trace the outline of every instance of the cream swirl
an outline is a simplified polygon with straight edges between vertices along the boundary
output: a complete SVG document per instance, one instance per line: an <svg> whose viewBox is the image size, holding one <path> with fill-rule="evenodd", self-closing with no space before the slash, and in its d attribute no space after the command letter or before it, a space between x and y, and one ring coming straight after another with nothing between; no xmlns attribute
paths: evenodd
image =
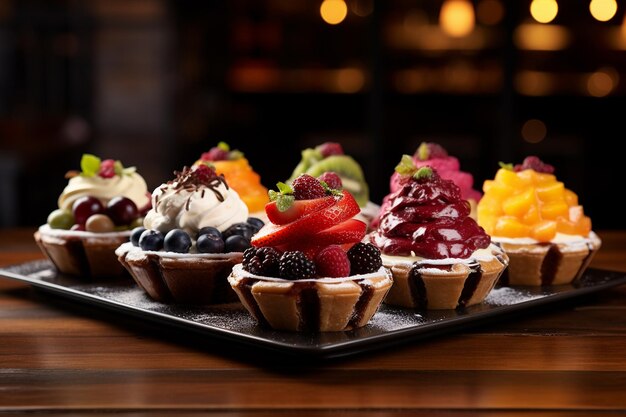
<svg viewBox="0 0 626 417"><path fill-rule="evenodd" d="M179 228L184 230L191 236L195 236L200 228L211 226L223 231L235 223L246 222L248 215L247 207L236 191L226 185L224 181L217 181L213 187L200 186L196 187L185 187L176 181L161 185L152 193L152 208L147 214L144 220L144 227L165 233L172 229Z"/></svg>
<svg viewBox="0 0 626 417"><path fill-rule="evenodd" d="M69 180L68 184L58 198L58 207L64 209L71 210L73 203L79 198L85 196L92 196L98 198L105 204L114 197L119 196L123 196L131 199L140 210L150 202L149 195L146 183L142 176L136 173L117 175L110 178L104 178L98 175L89 177L81 175L77 175Z"/></svg>

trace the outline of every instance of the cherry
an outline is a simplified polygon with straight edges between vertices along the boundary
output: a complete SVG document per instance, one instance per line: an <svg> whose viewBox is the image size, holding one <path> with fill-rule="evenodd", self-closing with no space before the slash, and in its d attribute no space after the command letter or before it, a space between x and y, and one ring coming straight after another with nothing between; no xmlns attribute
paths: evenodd
<svg viewBox="0 0 626 417"><path fill-rule="evenodd" d="M123 225L128 225L139 216L139 211L135 203L127 197L117 196L110 200L107 205L106 214L110 217L114 224L118 226Z"/></svg>
<svg viewBox="0 0 626 417"><path fill-rule="evenodd" d="M84 225L89 217L95 214L103 214L105 210L104 206L100 200L94 197L90 196L84 196L79 198L74 202L72 207L72 211L74 218L75 223L80 225Z"/></svg>

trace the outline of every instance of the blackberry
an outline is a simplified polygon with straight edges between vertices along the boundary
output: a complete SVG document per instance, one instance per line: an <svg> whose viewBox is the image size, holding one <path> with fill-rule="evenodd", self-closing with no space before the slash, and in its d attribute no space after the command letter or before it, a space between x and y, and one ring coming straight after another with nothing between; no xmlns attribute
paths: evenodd
<svg viewBox="0 0 626 417"><path fill-rule="evenodd" d="M243 256L243 266L245 270L255 275L268 276L278 276L279 270L280 252L272 247L263 247L259 248L251 247L244 251Z"/></svg>
<svg viewBox="0 0 626 417"><path fill-rule="evenodd" d="M311 278L316 274L316 270L314 262L306 257L305 253L298 251L289 251L283 253L279 262L279 273L280 277L288 279L298 279Z"/></svg>
<svg viewBox="0 0 626 417"><path fill-rule="evenodd" d="M350 261L351 268L350 275L353 275L371 273L377 271L382 265L381 253L378 248L370 243L365 243L359 242L354 245L348 250L347 254Z"/></svg>

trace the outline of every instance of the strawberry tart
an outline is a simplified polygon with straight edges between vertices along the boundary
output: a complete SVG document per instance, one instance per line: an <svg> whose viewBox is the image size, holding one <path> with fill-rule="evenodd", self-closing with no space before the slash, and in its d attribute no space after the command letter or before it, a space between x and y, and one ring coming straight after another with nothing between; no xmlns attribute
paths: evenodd
<svg viewBox="0 0 626 417"><path fill-rule="evenodd" d="M370 242L382 251L382 263L393 272L394 284L385 300L386 303L403 307L423 309L452 309L465 307L482 302L494 286L508 263L507 255L497 246L491 243L490 238L471 216L469 202L461 198L460 190L452 181L441 178L435 169L427 166L417 167L410 155L404 155L396 170L399 175L399 187L384 199L378 229L368 236Z"/></svg>
<svg viewBox="0 0 626 417"><path fill-rule="evenodd" d="M150 207L150 197L145 180L136 172L134 167L124 167L121 162L111 159L101 159L95 155L85 154L80 161L81 171L69 171L65 176L70 179L58 199L58 207L49 214L47 222L38 229L34 236L37 243L43 252L60 272L87 278L118 277L126 275L125 271L117 261L114 251L121 244L128 241L133 228L143 221L143 216Z"/></svg>
<svg viewBox="0 0 626 417"><path fill-rule="evenodd" d="M261 325L281 330L322 332L354 329L366 325L377 310L392 284L392 279L388 270L382 266L380 251L372 245L361 242L365 234L366 223L353 217L360 212L358 204L348 190L339 190L307 174L302 174L294 179L291 186L278 182L278 191L270 190L270 203L266 205L266 213L270 222L252 237L252 247L244 251L242 263L235 266L228 280L246 309Z"/></svg>

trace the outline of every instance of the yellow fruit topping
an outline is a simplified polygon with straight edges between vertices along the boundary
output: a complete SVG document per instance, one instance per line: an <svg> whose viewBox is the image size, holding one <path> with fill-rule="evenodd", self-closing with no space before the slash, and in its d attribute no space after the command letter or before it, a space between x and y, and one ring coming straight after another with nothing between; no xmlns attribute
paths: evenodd
<svg viewBox="0 0 626 417"><path fill-rule="evenodd" d="M553 174L537 172L530 168L518 172L505 168L500 168L493 180L486 180L483 187L484 195L477 207L478 222L491 236L512 238L527 237L543 242L551 241L558 233L587 236L591 230L591 219L584 215L583 207L578 204L578 196L559 182Z"/></svg>

